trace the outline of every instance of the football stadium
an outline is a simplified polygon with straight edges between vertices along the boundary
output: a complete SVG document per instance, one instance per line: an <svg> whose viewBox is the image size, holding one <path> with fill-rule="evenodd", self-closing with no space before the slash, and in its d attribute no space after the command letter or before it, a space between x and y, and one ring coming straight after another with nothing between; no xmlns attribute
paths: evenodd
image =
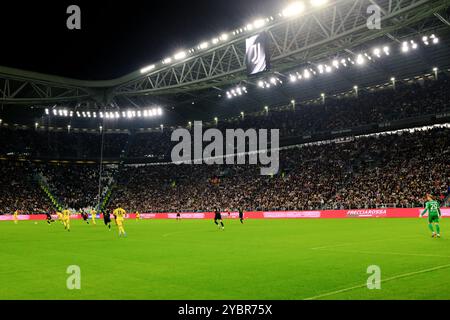
<svg viewBox="0 0 450 320"><path fill-rule="evenodd" d="M231 18L223 32L196 34L195 27L178 30L196 41L176 44L177 49L162 56L149 55L139 68L109 79L68 77L62 67L60 73L18 68L3 58L0 63L0 300L450 300L450 155L450 4L449 0L303 0L274 2L255 16L242 16L248 23L235 24ZM84 22L85 9L82 4L62 12L71 33L90 26ZM131 50L112 69L134 57ZM150 32L165 33L164 26ZM194 19L208 19L203 12Z"/></svg>

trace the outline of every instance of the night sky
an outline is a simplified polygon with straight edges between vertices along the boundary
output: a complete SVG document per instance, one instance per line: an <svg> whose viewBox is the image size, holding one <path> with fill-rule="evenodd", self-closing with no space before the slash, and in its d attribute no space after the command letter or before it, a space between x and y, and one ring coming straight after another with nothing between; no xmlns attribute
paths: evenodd
<svg viewBox="0 0 450 320"><path fill-rule="evenodd" d="M289 0L190 0L140 1L132 0L122 1L88 0L82 1L46 0L44 1L13 1L7 4L3 0L0 5L0 29L3 33L0 45L0 65L51 74L88 80L112 79L137 70L146 65L157 62L181 49L189 49L226 31L231 31L246 24L260 16L265 17L278 13ZM66 26L67 15L66 10L71 3L81 6L82 30L68 30Z"/></svg>

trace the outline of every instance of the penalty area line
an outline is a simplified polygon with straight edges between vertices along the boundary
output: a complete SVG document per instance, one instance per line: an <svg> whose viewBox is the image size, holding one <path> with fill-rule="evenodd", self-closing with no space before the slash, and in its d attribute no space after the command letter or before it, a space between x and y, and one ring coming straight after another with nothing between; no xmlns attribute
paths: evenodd
<svg viewBox="0 0 450 320"><path fill-rule="evenodd" d="M446 265L437 266L435 267L417 271L402 274L388 278L379 280L381 284L382 283L395 280L409 277L428 272L433 271L449 268L450 264L446 264ZM346 288L334 291L329 292L315 296L303 299L306 300L313 300L342 293L355 290L356 289L367 287L367 284L361 284L363 285L359 285Z"/></svg>

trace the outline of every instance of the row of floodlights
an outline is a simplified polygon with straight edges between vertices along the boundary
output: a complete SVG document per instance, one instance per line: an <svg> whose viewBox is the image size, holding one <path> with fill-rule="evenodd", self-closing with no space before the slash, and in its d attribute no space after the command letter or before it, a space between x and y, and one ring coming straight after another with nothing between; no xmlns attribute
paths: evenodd
<svg viewBox="0 0 450 320"><path fill-rule="evenodd" d="M331 73L339 69L354 65L358 65L361 66L365 64L369 61L374 61L381 58L386 57L391 55L391 50L389 46L374 47L371 52L363 52L351 57L336 58L327 62L312 65L296 72L292 72L288 75L288 79L293 83L303 79L308 79L315 75ZM263 88L270 88L283 83L284 82L277 77L272 76L268 79L260 79L257 83L258 87ZM402 42L401 48L401 52L406 53L411 50L415 50L420 46L417 42L413 40ZM422 41L425 46L439 43L439 38L434 34L422 37Z"/></svg>
<svg viewBox="0 0 450 320"><path fill-rule="evenodd" d="M158 107L159 108L155 108L140 110L114 111L108 111L104 112L102 111L98 112L84 111L76 111L65 109L59 109L55 108L50 111L49 109L45 109L45 114L50 115L64 117L72 117L76 116L78 118L98 118L115 119L124 118L128 119L137 118L150 118L160 116L163 114L162 108Z"/></svg>
<svg viewBox="0 0 450 320"><path fill-rule="evenodd" d="M246 87L245 86L243 87L239 86L237 87L232 89L226 92L227 98L230 99L234 97L242 96L243 94L247 94L248 92Z"/></svg>
<svg viewBox="0 0 450 320"><path fill-rule="evenodd" d="M182 60L188 57L188 55L196 53L196 52L206 50L213 46L223 43L229 40L232 35L227 33L223 33L219 36L215 37L211 40L202 42L197 46L186 51L180 51L166 58L161 61L162 65L168 65L174 62ZM272 16L267 18L259 18L243 27L235 30L232 33L233 37L245 32L250 32L262 28L276 19ZM307 7L305 3L301 1L295 1L288 6L278 14L282 18L289 18L297 16L304 12ZM311 7L318 7L326 4L329 0L309 0ZM156 63L140 69L140 74L145 74L157 68Z"/></svg>

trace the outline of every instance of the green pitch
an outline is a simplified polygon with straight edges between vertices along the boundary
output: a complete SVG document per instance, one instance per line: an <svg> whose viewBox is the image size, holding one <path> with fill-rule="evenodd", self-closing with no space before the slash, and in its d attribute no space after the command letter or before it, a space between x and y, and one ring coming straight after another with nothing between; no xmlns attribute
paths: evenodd
<svg viewBox="0 0 450 320"><path fill-rule="evenodd" d="M247 220L243 226L236 220L225 220L226 231L219 231L212 221L125 221L128 238L118 238L115 226L110 233L99 219L97 226L87 225L79 221L72 221L72 233L66 232L58 221L49 227L45 222L19 222L18 226L10 222L0 222L0 299L274 299L450 299L450 237L445 236L450 229L446 220L441 222L443 239L432 239L428 230L426 219L340 219L334 220ZM381 268L381 290L367 290L367 268L374 264ZM81 273L81 290L68 290L66 284L68 276L67 268L72 265L80 266Z"/></svg>

